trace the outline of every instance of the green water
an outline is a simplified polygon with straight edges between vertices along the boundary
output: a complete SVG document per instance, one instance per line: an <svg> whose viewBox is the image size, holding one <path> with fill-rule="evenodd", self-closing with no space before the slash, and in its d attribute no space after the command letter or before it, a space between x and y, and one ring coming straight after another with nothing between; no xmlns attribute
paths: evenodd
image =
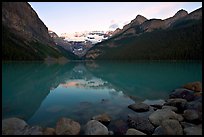
<svg viewBox="0 0 204 137"><path fill-rule="evenodd" d="M36 125L54 127L57 121L60 117L66 117L71 118L83 125L93 116L102 113L107 113L112 117L112 121L120 119L127 119L127 114L136 113L133 111L126 107L135 102L139 102L147 99L151 100L166 99L168 95L173 89L177 88L186 83L194 81L202 81L202 62L184 61L175 62L169 61L148 61L126 62L113 62L107 61L105 62L71 62L64 64L48 64L40 62L6 62L2 63L2 106L2 119L10 117L18 117L23 119L31 125Z"/></svg>

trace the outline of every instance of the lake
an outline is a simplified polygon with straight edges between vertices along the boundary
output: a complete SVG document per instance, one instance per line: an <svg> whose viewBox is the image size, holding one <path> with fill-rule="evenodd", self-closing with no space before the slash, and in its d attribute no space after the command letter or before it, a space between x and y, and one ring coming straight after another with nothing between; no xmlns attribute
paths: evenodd
<svg viewBox="0 0 204 137"><path fill-rule="evenodd" d="M130 110L127 106L135 102L140 102L146 100L152 100L167 99L169 94L173 89L181 87L184 84L195 81L202 81L202 63L195 61L136 61L132 62L124 61L100 61L96 62L70 62L63 64L57 64L38 62L2 62L2 119L12 117L18 117L24 119L29 125L39 125L43 127L55 127L57 120L62 117L70 118L78 122L83 125L94 116L99 114L106 113L110 115L113 123L121 119L125 121L127 119L127 115L135 113L134 111ZM110 129L115 126L110 124Z"/></svg>

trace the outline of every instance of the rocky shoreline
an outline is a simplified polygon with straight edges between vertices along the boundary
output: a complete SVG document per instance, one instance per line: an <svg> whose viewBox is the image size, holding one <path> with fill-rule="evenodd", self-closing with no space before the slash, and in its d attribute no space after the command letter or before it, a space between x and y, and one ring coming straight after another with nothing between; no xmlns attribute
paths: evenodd
<svg viewBox="0 0 204 137"><path fill-rule="evenodd" d="M202 82L191 82L193 83L188 83L180 88L173 90L170 94L168 99L164 100L160 100L150 101L146 100L142 102L138 103L131 104L127 107L138 113L134 114L136 115L130 114L132 115L127 114L127 121L128 128L125 130L123 135L202 135ZM23 120L15 117L2 120L2 134L5 135L80 135L115 135L117 134L107 128L110 122L111 124L111 118L112 117L105 113L94 116L84 125L80 125L80 123L71 119L63 117L58 120L54 129L49 127L43 128L39 126L30 126ZM137 114L140 113L140 115Z"/></svg>

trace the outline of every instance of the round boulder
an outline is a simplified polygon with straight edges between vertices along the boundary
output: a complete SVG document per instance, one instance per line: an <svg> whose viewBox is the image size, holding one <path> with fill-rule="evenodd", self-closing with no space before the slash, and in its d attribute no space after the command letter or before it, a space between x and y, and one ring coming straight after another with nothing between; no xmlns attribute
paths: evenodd
<svg viewBox="0 0 204 137"><path fill-rule="evenodd" d="M181 115L177 114L171 110L169 109L160 109L162 110L157 110L150 115L149 118L149 119L151 122L152 123L156 126L162 125L161 124L163 120L174 119L180 121L184 120L183 119L183 117Z"/></svg>
<svg viewBox="0 0 204 137"><path fill-rule="evenodd" d="M28 127L28 125L25 121L18 118L17 118L13 117L15 118L10 118L2 120L2 135L21 135L23 134L22 130Z"/></svg>
<svg viewBox="0 0 204 137"><path fill-rule="evenodd" d="M108 131L107 127L105 126L101 123L96 120L92 120L88 121L84 128L85 132L85 135L108 135L109 132Z"/></svg>
<svg viewBox="0 0 204 137"><path fill-rule="evenodd" d="M138 130L131 128L129 129L128 129L125 135L146 135L146 134Z"/></svg>
<svg viewBox="0 0 204 137"><path fill-rule="evenodd" d="M132 104L127 107L137 112L144 112L149 111L149 105L142 103L134 103L136 104Z"/></svg>
<svg viewBox="0 0 204 137"><path fill-rule="evenodd" d="M57 122L56 127L56 134L59 135L78 135L80 131L80 125L79 123L67 118L62 118Z"/></svg>
<svg viewBox="0 0 204 137"><path fill-rule="evenodd" d="M187 89L199 92L202 92L202 83L199 81L195 81L197 82L191 82L184 85L182 87Z"/></svg>

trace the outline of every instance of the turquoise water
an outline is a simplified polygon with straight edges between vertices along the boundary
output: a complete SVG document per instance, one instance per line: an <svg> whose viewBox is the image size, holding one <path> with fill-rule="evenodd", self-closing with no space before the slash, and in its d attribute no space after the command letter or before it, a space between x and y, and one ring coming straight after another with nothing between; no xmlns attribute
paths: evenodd
<svg viewBox="0 0 204 137"><path fill-rule="evenodd" d="M135 102L139 102L147 99L151 100L166 99L172 90L181 86L186 83L194 81L202 81L202 62L184 61L175 62L169 61L148 61L126 62L114 62L108 61L104 62L100 62L69 62L65 64L48 64L40 62L6 62L2 63L2 106L2 119L15 116L23 119L31 125L36 125L54 127L57 121L60 117L68 117L73 119L83 125L93 116L103 113L107 113L112 117L112 121L120 119L127 120L127 114L136 113L126 107Z"/></svg>

